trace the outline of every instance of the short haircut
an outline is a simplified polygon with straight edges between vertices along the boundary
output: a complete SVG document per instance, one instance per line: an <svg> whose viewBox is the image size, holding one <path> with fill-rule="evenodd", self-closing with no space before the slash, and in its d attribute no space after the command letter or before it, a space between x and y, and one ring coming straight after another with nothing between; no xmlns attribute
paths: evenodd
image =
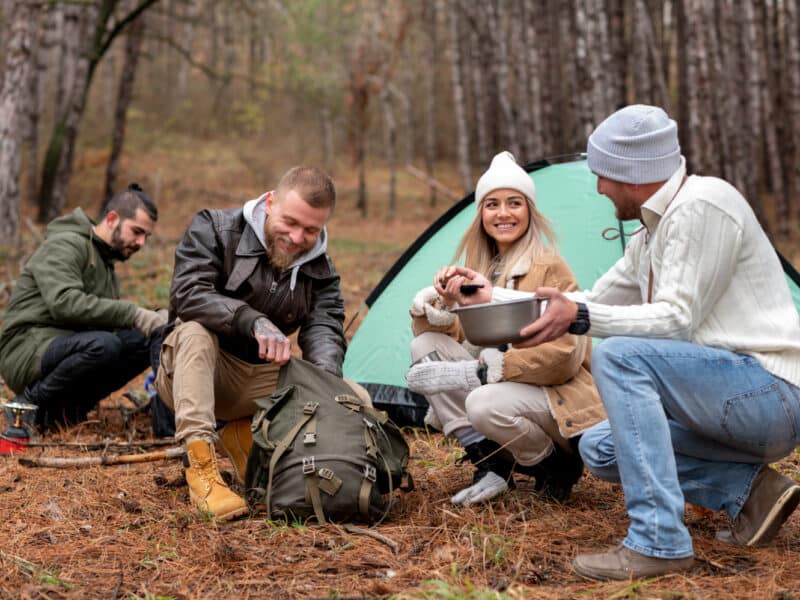
<svg viewBox="0 0 800 600"><path fill-rule="evenodd" d="M303 199L308 204L316 208L328 208L332 211L335 206L336 194L333 182L329 175L317 168L313 167L296 166L287 171L281 178L276 189L280 193L295 190Z"/></svg>
<svg viewBox="0 0 800 600"><path fill-rule="evenodd" d="M156 205L153 201L143 190L138 183L135 182L128 185L126 190L116 193L104 207L100 216L100 221L112 210L116 212L122 219L135 219L137 209L143 209L152 221L156 223L158 216L158 210Z"/></svg>

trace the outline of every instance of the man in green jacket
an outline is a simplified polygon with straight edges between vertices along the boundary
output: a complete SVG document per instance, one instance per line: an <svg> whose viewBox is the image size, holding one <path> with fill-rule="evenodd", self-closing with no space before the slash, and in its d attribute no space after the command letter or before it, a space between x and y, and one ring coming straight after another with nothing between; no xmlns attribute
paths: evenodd
<svg viewBox="0 0 800 600"><path fill-rule="evenodd" d="M94 223L80 208L51 222L46 229L44 242L30 258L19 276L3 319L0 335L0 373L9 387L21 398L38 406L35 424L45 427L82 421L99 400L121 387L149 365L150 338L166 321L166 314L138 307L132 302L120 299L119 282L114 270L114 262L125 260L142 248L153 230L157 219L157 207L137 184L132 184L125 190L115 195L105 207L98 223Z"/></svg>

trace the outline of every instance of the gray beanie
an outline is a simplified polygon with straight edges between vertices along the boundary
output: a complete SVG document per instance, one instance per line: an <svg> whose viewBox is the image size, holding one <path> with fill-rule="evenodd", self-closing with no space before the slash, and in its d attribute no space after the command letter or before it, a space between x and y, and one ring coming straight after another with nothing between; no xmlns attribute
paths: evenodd
<svg viewBox="0 0 800 600"><path fill-rule="evenodd" d="M638 104L622 108L605 119L589 137L587 151L589 169L596 174L615 181L637 184L660 182L669 179L681 165L681 152L677 134L677 124L659 107Z"/></svg>
<svg viewBox="0 0 800 600"><path fill-rule="evenodd" d="M490 191L506 188L516 190L525 195L529 201L535 204L536 198L536 192L534 182L528 173L518 165L514 156L509 151L504 151L495 155L488 169L483 174L478 181L475 192L475 201L479 204Z"/></svg>

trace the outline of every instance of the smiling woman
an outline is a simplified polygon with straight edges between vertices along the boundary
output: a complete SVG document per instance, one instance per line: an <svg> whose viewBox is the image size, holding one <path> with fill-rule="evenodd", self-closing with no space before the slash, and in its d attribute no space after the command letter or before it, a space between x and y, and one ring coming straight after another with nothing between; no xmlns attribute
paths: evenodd
<svg viewBox="0 0 800 600"><path fill-rule="evenodd" d="M467 458L477 466L472 484L451 497L454 504L467 505L489 500L513 487L512 471L535 477L535 488L543 497L565 501L582 472L582 462L576 451L579 434L604 416L589 370L590 345L581 337L567 335L537 349L482 348L460 343L464 338L459 320L449 306L487 301L489 285L532 291L547 283L568 292L578 287L567 263L558 255L549 223L536 207L536 190L532 179L508 151L498 154L476 185L475 200L479 210L458 246L454 262L462 260L473 275L469 280L449 265L437 271L433 285L417 293L411 311L414 334L410 350L414 364L407 375L408 389L426 396L431 408L425 422L435 423L448 435L453 435L465 447ZM468 283L485 284L485 291L468 297L461 289Z"/></svg>

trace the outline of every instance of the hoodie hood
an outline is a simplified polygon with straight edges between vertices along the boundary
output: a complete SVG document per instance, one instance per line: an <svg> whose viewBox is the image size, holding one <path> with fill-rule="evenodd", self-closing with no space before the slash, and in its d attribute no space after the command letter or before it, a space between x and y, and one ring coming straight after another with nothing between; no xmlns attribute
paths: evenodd
<svg viewBox="0 0 800 600"><path fill-rule="evenodd" d="M46 228L45 233L45 238L49 237L55 234L65 232L71 232L79 234L87 238L93 237L93 228L95 224L83 211L81 208L76 208L72 213L57 218L50 222Z"/></svg>
<svg viewBox="0 0 800 600"><path fill-rule="evenodd" d="M268 216L266 212L266 197L269 192L267 192L255 199L246 202L243 208L243 215L247 223L253 230L264 249L268 250L265 238L264 226ZM315 244L311 249L297 256L293 263L289 267L291 271L290 290L294 290L299 270L302 265L309 262L326 253L327 249L327 230L324 226Z"/></svg>
<svg viewBox="0 0 800 600"><path fill-rule="evenodd" d="M86 238L90 245L90 262L94 263L96 251L102 261L108 263L116 261L123 261L127 258L122 256L104 241L95 235L94 228L96 223L86 215L81 208L76 208L72 213L56 218L47 225L45 232L45 238L64 233L74 233Z"/></svg>

